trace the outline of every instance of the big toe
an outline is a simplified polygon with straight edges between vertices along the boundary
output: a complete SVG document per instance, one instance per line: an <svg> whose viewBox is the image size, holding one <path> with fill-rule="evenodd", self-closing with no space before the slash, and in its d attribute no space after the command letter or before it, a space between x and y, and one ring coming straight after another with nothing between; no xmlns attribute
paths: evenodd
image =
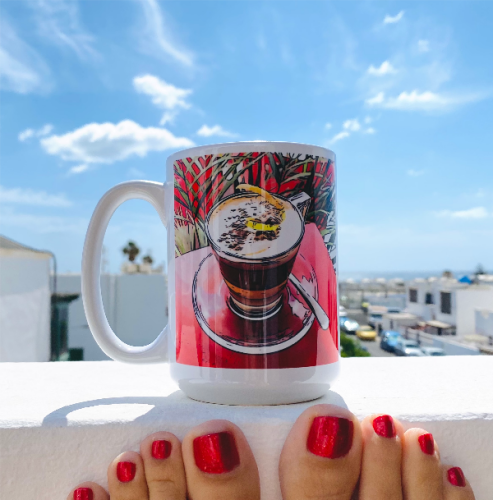
<svg viewBox="0 0 493 500"><path fill-rule="evenodd" d="M188 492L189 496L195 500L215 500L219 499L238 500L260 500L260 486L257 466L253 454L243 433L237 426L228 421L222 420L215 420L201 424L190 431L183 441L182 446L183 459L185 467Z"/></svg>
<svg viewBox="0 0 493 500"><path fill-rule="evenodd" d="M349 500L352 496L357 484L360 471L362 448L362 436L360 424L354 415L345 409L331 405L315 405L304 411L296 421L288 436L281 454L279 470L283 500L303 500L329 498L333 500Z"/></svg>

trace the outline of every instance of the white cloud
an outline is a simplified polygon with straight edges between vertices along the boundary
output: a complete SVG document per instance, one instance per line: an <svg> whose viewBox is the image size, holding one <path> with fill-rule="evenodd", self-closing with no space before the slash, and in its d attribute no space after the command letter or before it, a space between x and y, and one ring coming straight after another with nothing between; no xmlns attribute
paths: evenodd
<svg viewBox="0 0 493 500"><path fill-rule="evenodd" d="M157 151L194 146L193 142L185 137L177 137L167 130L162 128L149 127L145 128L130 120L124 120L117 124L109 123L91 123L63 135L54 135L40 140L41 144L47 153L58 156L65 160L80 161L86 163L112 163L134 155L145 157L149 151Z"/></svg>
<svg viewBox="0 0 493 500"><path fill-rule="evenodd" d="M407 175L412 177L416 177L424 175L425 171L423 170L418 170L410 169L406 171Z"/></svg>
<svg viewBox="0 0 493 500"><path fill-rule="evenodd" d="M368 68L367 73L374 76L383 76L389 74L393 74L397 72L397 71L392 65L389 61L385 60L378 68L372 65Z"/></svg>
<svg viewBox="0 0 493 500"><path fill-rule="evenodd" d="M347 131L353 132L361 130L361 126L358 120L359 119L348 119L350 120L346 120L343 124L343 129Z"/></svg>
<svg viewBox="0 0 493 500"><path fill-rule="evenodd" d="M133 78L133 85L137 92L148 95L152 98L152 102L159 108L166 110L160 122L163 125L175 117L179 108L188 109L192 106L186 99L192 92L192 90L178 88L152 75L147 74Z"/></svg>
<svg viewBox="0 0 493 500"><path fill-rule="evenodd" d="M393 17L387 14L384 19L383 23L386 24L393 24L398 22L402 19L404 15L404 11L400 11L397 15L393 16Z"/></svg>
<svg viewBox="0 0 493 500"><path fill-rule="evenodd" d="M90 167L86 164L82 164L71 167L69 170L69 175L77 175L87 171L89 168Z"/></svg>
<svg viewBox="0 0 493 500"><path fill-rule="evenodd" d="M225 130L219 125L215 125L211 127L204 124L197 132L197 135L204 137L218 136L229 137L234 137L237 135Z"/></svg>
<svg viewBox="0 0 493 500"><path fill-rule="evenodd" d="M368 134L375 134L376 132L376 131L373 127L369 127L363 131L363 133Z"/></svg>
<svg viewBox="0 0 493 500"><path fill-rule="evenodd" d="M13 27L2 16L0 19L1 44L0 49L0 84L2 89L22 94L34 92L45 92L51 88L50 70L38 53L22 40L18 36Z"/></svg>
<svg viewBox="0 0 493 500"><path fill-rule="evenodd" d="M32 137L41 137L47 135L51 133L54 127L50 124L45 124L44 126L37 130L36 130L29 128L19 133L18 138L19 141L23 142Z"/></svg>
<svg viewBox="0 0 493 500"><path fill-rule="evenodd" d="M349 137L350 133L346 131L342 131L334 136L332 138L329 142L331 144L335 143L342 139Z"/></svg>
<svg viewBox="0 0 493 500"><path fill-rule="evenodd" d="M99 58L99 55L93 47L94 37L85 31L80 23L79 16L78 3L74 1L56 0L38 0L29 4L35 11L39 32L44 38L61 47L70 49L82 60Z"/></svg>
<svg viewBox="0 0 493 500"><path fill-rule="evenodd" d="M384 92L380 92L375 96L365 101L367 105L390 109L405 111L442 111L452 109L460 105L481 100L486 95L476 94L450 95L440 94L429 91L420 92L416 89L411 92L402 92L396 97L389 97L385 98Z"/></svg>
<svg viewBox="0 0 493 500"><path fill-rule="evenodd" d="M329 130L330 129L332 128L332 124L330 123L326 123L325 125L325 129Z"/></svg>
<svg viewBox="0 0 493 500"><path fill-rule="evenodd" d="M170 56L177 61L185 66L193 67L193 56L189 51L177 46L168 26L165 23L162 12L156 0L140 0L144 12L145 22L145 28L139 32L139 38L146 46L146 51L155 54L157 50L169 57Z"/></svg>
<svg viewBox="0 0 493 500"><path fill-rule="evenodd" d="M30 205L52 207L67 207L72 206L72 202L63 194L54 195L46 193L45 191L36 191L31 189L13 188L7 189L0 185L0 202L6 204L11 204Z"/></svg>
<svg viewBox="0 0 493 500"><path fill-rule="evenodd" d="M428 52L430 49L428 40L419 40L418 43L418 48L419 52Z"/></svg>
<svg viewBox="0 0 493 500"><path fill-rule="evenodd" d="M370 124L372 122L372 118L370 116L366 116L364 120L365 124Z"/></svg>
<svg viewBox="0 0 493 500"><path fill-rule="evenodd" d="M467 210L457 211L443 210L436 213L437 216L442 217L447 217L459 219L480 219L488 217L489 215L488 211L483 207L476 207Z"/></svg>

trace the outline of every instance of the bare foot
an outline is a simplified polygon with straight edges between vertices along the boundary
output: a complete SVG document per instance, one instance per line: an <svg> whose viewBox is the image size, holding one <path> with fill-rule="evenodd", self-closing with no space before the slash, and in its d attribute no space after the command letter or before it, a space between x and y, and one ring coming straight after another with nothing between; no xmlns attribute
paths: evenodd
<svg viewBox="0 0 493 500"><path fill-rule="evenodd" d="M422 429L411 429L405 432L399 422L386 415L375 415L367 418L361 423L348 411L332 405L317 405L309 408L297 419L286 441L280 458L279 471L283 500L352 500L474 500L472 489L460 468L441 465L438 447L431 435ZM173 434L160 432L147 437L141 444L140 453L126 452L115 458L108 468L109 495L100 485L88 482L79 485L68 495L68 500L128 500L218 500L260 500L259 476L255 460L243 432L229 421L217 420L204 423L191 430L181 443Z"/></svg>

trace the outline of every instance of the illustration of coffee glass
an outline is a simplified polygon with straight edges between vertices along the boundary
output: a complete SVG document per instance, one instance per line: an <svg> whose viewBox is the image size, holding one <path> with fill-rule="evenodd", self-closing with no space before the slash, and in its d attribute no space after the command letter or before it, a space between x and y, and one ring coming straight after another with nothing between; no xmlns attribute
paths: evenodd
<svg viewBox="0 0 493 500"><path fill-rule="evenodd" d="M207 402L229 404L284 404L316 399L327 391L339 370L338 302L336 268L336 221L335 154L325 148L293 143L256 141L196 147L172 154L167 161L166 182L132 181L117 185L106 193L97 205L87 231L82 264L82 294L89 327L101 349L113 359L133 363L170 362L172 377L189 397ZM106 319L101 298L100 273L102 243L109 220L119 205L132 198L144 199L155 207L168 231L168 324L154 342L144 347L131 346L118 339Z"/></svg>

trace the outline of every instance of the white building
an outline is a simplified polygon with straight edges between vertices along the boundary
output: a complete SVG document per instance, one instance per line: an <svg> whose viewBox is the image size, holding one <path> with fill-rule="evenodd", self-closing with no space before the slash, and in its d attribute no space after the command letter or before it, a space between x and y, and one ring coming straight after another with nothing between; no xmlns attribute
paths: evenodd
<svg viewBox="0 0 493 500"><path fill-rule="evenodd" d="M50 279L50 265L51 253L30 248L4 237L0 235L0 361L18 362L25 361L50 361L50 320L51 302Z"/></svg>
<svg viewBox="0 0 493 500"><path fill-rule="evenodd" d="M463 337L474 334L476 329L476 309L493 309L493 283L486 281L481 281L477 284L461 283L455 279L447 278L431 278L426 280L418 279L409 282L406 287L407 296L406 311L422 318L426 322L442 324L442 329L447 329L447 325L454 327L458 336Z"/></svg>
<svg viewBox="0 0 493 500"><path fill-rule="evenodd" d="M493 345L493 307L490 309L476 309L475 314L475 321L476 329L475 333L489 338L489 343Z"/></svg>
<svg viewBox="0 0 493 500"><path fill-rule="evenodd" d="M167 283L166 276L162 274L103 274L101 278L101 287L103 303L108 321L114 331L124 342L134 345L145 345L153 341L166 325L168 315L167 306ZM94 340L87 324L81 296L69 305L69 319L68 336L69 348L83 348L83 360L94 361L108 359ZM58 293L81 293L81 274L63 274L58 276Z"/></svg>

